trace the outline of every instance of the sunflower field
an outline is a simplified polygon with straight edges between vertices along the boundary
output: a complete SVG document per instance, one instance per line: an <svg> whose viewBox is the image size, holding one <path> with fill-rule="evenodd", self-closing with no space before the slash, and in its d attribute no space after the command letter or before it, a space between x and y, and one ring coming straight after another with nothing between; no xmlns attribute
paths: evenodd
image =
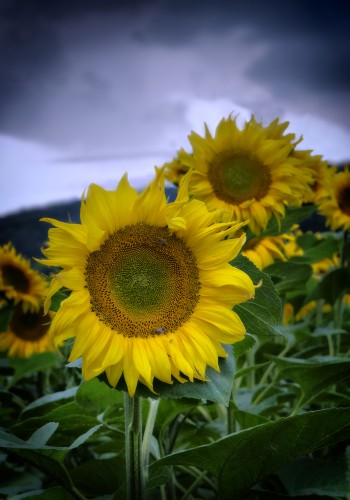
<svg viewBox="0 0 350 500"><path fill-rule="evenodd" d="M190 150L180 149L172 161L156 168L154 178L141 193L132 188L125 174L112 192L92 183L83 196L78 219L59 220L42 215L41 224L47 226L46 239L38 242L43 258L31 259L9 241L0 246L0 496L5 499L206 500L308 498L350 499L350 240L350 168L331 166L320 156L301 148L302 139L287 131L288 124L275 120L265 127L253 117L240 128L231 115L219 123L213 136L206 126L203 137L194 132L189 135ZM175 187L176 196L168 197L169 187Z"/></svg>

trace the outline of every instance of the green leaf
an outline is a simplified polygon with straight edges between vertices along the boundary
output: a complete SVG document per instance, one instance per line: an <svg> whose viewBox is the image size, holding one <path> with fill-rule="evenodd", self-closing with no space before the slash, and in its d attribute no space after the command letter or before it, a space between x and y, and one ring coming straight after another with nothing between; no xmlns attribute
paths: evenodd
<svg viewBox="0 0 350 500"><path fill-rule="evenodd" d="M119 457L113 457L115 458L108 459L90 460L71 470L70 474L76 487L81 491L90 497L97 497L108 494L111 494L119 488L125 481L125 460Z"/></svg>
<svg viewBox="0 0 350 500"><path fill-rule="evenodd" d="M252 335L248 334L247 333L243 340L238 342L233 345L233 352L235 359L237 359L241 356L242 356L257 343L255 339Z"/></svg>
<svg viewBox="0 0 350 500"><path fill-rule="evenodd" d="M301 458L283 467L278 473L278 475L287 491L290 496L303 496L312 495L329 496L333 498L340 497L345 497L349 492L349 484L346 478L346 461L344 456L336 456L329 458L325 458L315 457L311 458L307 457Z"/></svg>
<svg viewBox="0 0 350 500"><path fill-rule="evenodd" d="M153 463L150 467L157 469L166 465L183 465L194 466L214 474L218 479L218 499L223 500L241 499L257 483L293 460L324 447L350 438L350 409L327 409L272 421L228 436L213 443L167 456Z"/></svg>
<svg viewBox="0 0 350 500"><path fill-rule="evenodd" d="M72 388L46 395L34 401L29 404L23 409L22 414L29 411L37 409L49 404L56 403L63 400L73 398L77 391L78 387L72 387Z"/></svg>
<svg viewBox="0 0 350 500"><path fill-rule="evenodd" d="M39 490L11 497L11 500L20 500L24 499L29 500L73 500L76 498L66 491L63 487L58 486L56 487L50 488L46 490Z"/></svg>
<svg viewBox="0 0 350 500"><path fill-rule="evenodd" d="M57 429L59 424L55 422L49 422L36 431L34 433L27 441L28 445L33 448L41 448L46 445L48 441Z"/></svg>
<svg viewBox="0 0 350 500"><path fill-rule="evenodd" d="M223 345L228 354L228 358L220 358L219 363L220 373L210 367L207 368L206 374L207 382L200 381L181 383L176 381L171 385L155 380L154 385L155 395L148 390L146 386L139 384L136 391L136 395L144 397L159 398L165 399L172 398L186 398L207 400L228 406L232 388L235 365L232 353L232 347ZM118 384L116 389L126 391L127 389L123 377Z"/></svg>
<svg viewBox="0 0 350 500"><path fill-rule="evenodd" d="M300 401L300 406L304 406L315 398L333 384L336 384L350 377L350 359L344 358L338 358L320 357L310 358L306 360L295 358L275 357L271 356L279 370L279 378L289 378L297 382L301 387L303 396Z"/></svg>
<svg viewBox="0 0 350 500"><path fill-rule="evenodd" d="M75 397L77 403L89 414L93 414L97 415L113 405L118 405L124 407L123 396L120 392L95 378L89 381L83 382L79 387Z"/></svg>
<svg viewBox="0 0 350 500"><path fill-rule="evenodd" d="M69 447L69 444L80 436L96 426L99 422L95 416L89 414L74 401L60 405L37 417L31 417L19 422L12 426L11 430L16 433L22 436L26 436L40 426L50 422L55 422L59 423L59 427L52 439L52 445Z"/></svg>
<svg viewBox="0 0 350 500"><path fill-rule="evenodd" d="M256 290L254 299L249 300L246 302L235 306L234 310L239 316L245 325L247 332L257 335L277 336L281 334L276 327L280 320L282 312L282 306L276 290L269 276L265 273L257 269L255 265L250 260L240 254L231 264L245 272L250 276L255 285L261 284Z"/></svg>
<svg viewBox="0 0 350 500"><path fill-rule="evenodd" d="M4 332L7 331L9 322L10 322L13 312L13 307L11 307L8 303L0 308L0 332Z"/></svg>
<svg viewBox="0 0 350 500"><path fill-rule="evenodd" d="M28 376L41 371L45 371L51 368L60 366L59 360L56 354L52 352L44 352L42 353L33 354L28 358L11 358L9 361L10 366L15 370L15 372L11 379L10 387L17 382L24 377Z"/></svg>
<svg viewBox="0 0 350 500"><path fill-rule="evenodd" d="M346 293L350 293L350 269L346 268L339 268L329 272L315 288L312 295L310 299L324 299L328 303L332 305L336 302L337 299Z"/></svg>
<svg viewBox="0 0 350 500"><path fill-rule="evenodd" d="M314 245L304 250L304 254L303 256L308 262L313 263L319 262L324 259L328 258L332 258L334 254L339 252L339 240L333 237L327 237L326 239L320 240L316 238L314 239L316 240ZM299 238L298 241L299 244Z"/></svg>
<svg viewBox="0 0 350 500"><path fill-rule="evenodd" d="M57 312L60 307L62 301L66 299L69 295L69 294L62 293L61 291L58 291L52 296L50 308L50 311Z"/></svg>
<svg viewBox="0 0 350 500"><path fill-rule="evenodd" d="M274 236L288 232L291 228L293 226L303 221L309 217L314 213L315 209L315 205L307 205L309 206L295 207L287 207L286 209L285 216L278 222L277 218L272 218L268 224L266 229L261 236Z"/></svg>
<svg viewBox="0 0 350 500"><path fill-rule="evenodd" d="M294 291L298 290L303 291L305 290L305 284L312 274L312 268L307 264L302 264L294 262L277 262L265 268L264 270L272 279L278 292L282 294L290 291Z"/></svg>

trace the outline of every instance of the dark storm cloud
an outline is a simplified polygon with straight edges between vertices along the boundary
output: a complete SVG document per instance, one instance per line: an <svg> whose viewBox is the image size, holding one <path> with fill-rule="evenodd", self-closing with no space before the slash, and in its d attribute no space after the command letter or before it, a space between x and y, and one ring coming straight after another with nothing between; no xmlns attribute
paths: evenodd
<svg viewBox="0 0 350 500"><path fill-rule="evenodd" d="M199 36L222 34L234 28L244 28L247 41L269 45L264 54L246 69L247 76L264 86L272 95L283 100L297 100L302 107L306 98L314 108L323 106L323 111L340 118L343 123L347 121L350 81L350 32L348 28L349 0L295 0L287 2L266 0L214 2L207 0L150 1L110 0L63 0L49 2L45 0L8 0L0 5L0 131L17 135L28 135L31 121L40 122L41 114L47 111L37 103L49 101L53 88L65 87L67 76L67 55L79 41L79 32L82 20L90 18L91 42L105 35L104 24L120 42L127 37L142 46L185 46ZM109 82L98 74L94 66L80 75L80 88L77 100L90 103L100 99L101 109L110 104ZM67 42L65 28L75 26L76 38ZM237 62L231 56L228 46L225 62L231 69ZM240 104L246 104L242 94ZM123 70L128 71L127 60ZM77 114L81 112L77 101ZM130 86L136 85L130 78ZM68 127L67 134L72 134Z"/></svg>

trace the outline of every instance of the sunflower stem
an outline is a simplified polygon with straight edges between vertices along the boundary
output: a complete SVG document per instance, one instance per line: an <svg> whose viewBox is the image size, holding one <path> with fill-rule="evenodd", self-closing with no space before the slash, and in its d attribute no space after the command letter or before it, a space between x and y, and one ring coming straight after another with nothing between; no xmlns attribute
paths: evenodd
<svg viewBox="0 0 350 500"><path fill-rule="evenodd" d="M147 480L149 459L151 440L153 435L153 431L156 419L158 409L160 401L160 399L155 400L149 399L150 406L146 424L145 426L141 450L142 454L141 458L142 462L142 466L145 474L145 480Z"/></svg>
<svg viewBox="0 0 350 500"><path fill-rule="evenodd" d="M141 451L142 441L142 398L135 396L131 398L125 391L124 398L125 424L125 444L126 466L127 496L128 500L145 500L145 485L144 468L142 462L142 455Z"/></svg>

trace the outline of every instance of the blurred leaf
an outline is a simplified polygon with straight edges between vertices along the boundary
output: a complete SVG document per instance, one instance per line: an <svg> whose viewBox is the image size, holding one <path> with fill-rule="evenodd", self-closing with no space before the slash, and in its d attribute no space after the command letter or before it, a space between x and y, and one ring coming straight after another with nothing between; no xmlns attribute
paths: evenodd
<svg viewBox="0 0 350 500"><path fill-rule="evenodd" d="M265 273L257 269L255 265L248 259L240 254L231 264L245 272L250 276L255 285L261 284L255 291L255 298L234 307L234 311L239 315L245 326L247 331L252 334L259 335L275 336L281 334L275 326L279 323L282 312L281 302L274 286L269 276Z"/></svg>
<svg viewBox="0 0 350 500"><path fill-rule="evenodd" d="M346 478L346 461L344 456L334 456L336 457L326 458L315 457L311 458L307 457L301 458L283 467L278 473L278 475L287 491L289 496L303 496L312 495L329 496L333 498L340 497L345 497L349 492L349 484Z"/></svg>
<svg viewBox="0 0 350 500"><path fill-rule="evenodd" d="M68 491L58 485L57 487L50 488L45 490L41 490L33 491L29 493L18 495L11 497L11 500L20 500L25 498L27 500L73 500L77 497L72 496Z"/></svg>
<svg viewBox="0 0 350 500"><path fill-rule="evenodd" d="M328 327L319 327L315 329L312 333L312 336L315 337L331 336L335 335L348 334L347 330L336 328L332 328L332 326Z"/></svg>
<svg viewBox="0 0 350 500"><path fill-rule="evenodd" d="M314 213L315 209L315 205L308 205L310 206L294 207L286 207L285 216L278 222L276 218L272 218L268 224L267 228L262 234L262 236L274 236L288 232L291 228L293 226L303 221Z"/></svg>
<svg viewBox="0 0 350 500"><path fill-rule="evenodd" d="M4 332L7 331L9 322L10 322L13 312L13 307L11 307L8 303L0 308L0 332Z"/></svg>
<svg viewBox="0 0 350 500"><path fill-rule="evenodd" d="M110 494L117 490L125 481L125 460L119 457L113 457L115 458L108 459L90 460L71 470L70 474L76 487L90 497L98 497L103 495Z"/></svg>
<svg viewBox="0 0 350 500"><path fill-rule="evenodd" d="M105 411L109 406L116 405L124 406L123 394L120 392L95 378L89 381L85 381L80 385L76 394L75 399L78 405L83 408L85 412L96 415L103 411Z"/></svg>
<svg viewBox="0 0 350 500"><path fill-rule="evenodd" d="M339 297L346 293L350 293L350 269L346 268L339 268L329 272L319 283L315 288L313 293L310 299L323 299L329 304L333 305Z"/></svg>
<svg viewBox="0 0 350 500"><path fill-rule="evenodd" d="M62 293L62 291L58 291L52 296L50 308L50 311L57 312L60 307L61 302L66 299L69 295L69 294Z"/></svg>
<svg viewBox="0 0 350 500"><path fill-rule="evenodd" d="M275 357L271 356L279 370L279 378L289 378L297 382L300 386L302 390L303 396L299 405L305 405L324 391L330 386L338 383L350 377L350 359L346 358L337 358L321 357L306 359L308 360L293 358Z"/></svg>
<svg viewBox="0 0 350 500"><path fill-rule="evenodd" d="M23 413L36 409L40 408L48 404L56 403L65 399L69 399L74 397L77 391L78 387L74 387L66 390L65 391L61 391L46 395L34 401L29 404L23 409Z"/></svg>
<svg viewBox="0 0 350 500"><path fill-rule="evenodd" d="M235 420L239 423L241 430L251 428L265 423L268 422L268 418L258 414L254 414L249 412L237 409L234 409L234 416Z"/></svg>
<svg viewBox="0 0 350 500"><path fill-rule="evenodd" d="M327 409L272 421L228 436L213 443L173 454L165 457L152 464L151 468L158 469L165 465L185 465L194 466L208 471L216 476L218 480L218 497L222 500L242 499L249 489L264 478L275 472L283 466L296 458L307 454L331 444L350 438L350 409Z"/></svg>
<svg viewBox="0 0 350 500"><path fill-rule="evenodd" d="M39 427L49 422L56 422L60 425L51 442L55 445L69 446L72 440L76 439L83 433L87 432L99 423L96 417L89 414L74 401L60 405L37 417L28 418L21 421L12 426L11 430L17 434L22 435L27 435Z"/></svg>
<svg viewBox="0 0 350 500"><path fill-rule="evenodd" d="M13 358L9 359L9 363L11 367L15 370L15 372L11 379L10 386L11 386L18 382L22 378L37 372L44 371L54 367L58 367L60 363L58 358L56 354L52 352L45 352L41 353L32 354L29 358Z"/></svg>
<svg viewBox="0 0 350 500"><path fill-rule="evenodd" d="M316 239L315 244L312 246L304 250L304 256L310 263L314 263L319 262L324 259L333 257L334 253L339 253L339 240L335 238L331 237L327 237L326 239L322 240ZM298 241L299 244L299 238Z"/></svg>
<svg viewBox="0 0 350 500"><path fill-rule="evenodd" d="M294 262L275 262L275 263L265 268L264 270L272 279L278 292L282 294L291 291L299 290L304 291L305 289L305 284L312 274L312 268L307 264L302 264Z"/></svg>
<svg viewBox="0 0 350 500"><path fill-rule="evenodd" d="M55 422L49 422L40 428L27 440L27 444L32 448L41 448L46 445L48 441L57 429L59 424Z"/></svg>

